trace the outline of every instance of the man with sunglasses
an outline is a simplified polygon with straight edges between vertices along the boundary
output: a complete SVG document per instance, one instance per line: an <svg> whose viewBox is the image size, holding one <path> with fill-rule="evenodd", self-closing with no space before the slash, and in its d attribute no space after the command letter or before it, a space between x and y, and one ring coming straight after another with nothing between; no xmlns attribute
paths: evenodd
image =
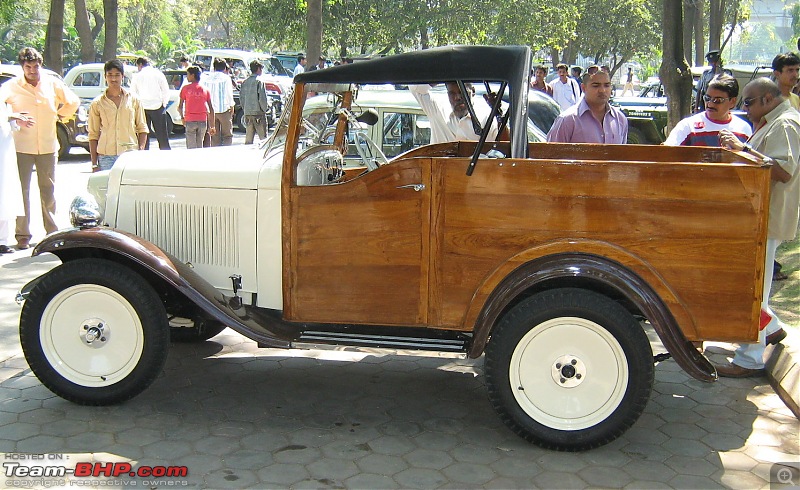
<svg viewBox="0 0 800 490"><path fill-rule="evenodd" d="M14 112L29 115L36 124L23 126L14 135L17 157L17 164L22 187L25 215L17 218L15 235L18 249L27 249L32 237L30 229L30 204L29 195L31 178L35 166L39 188L43 223L47 234L59 229L55 222L56 202L54 194L55 173L58 151L56 121L72 119L81 101L60 79L54 76L42 76L41 70L43 63L42 55L33 47L25 47L18 53L18 62L22 67L24 76L15 78L4 84L0 89L0 103L8 103Z"/></svg>
<svg viewBox="0 0 800 490"><path fill-rule="evenodd" d="M719 132L726 129L733 133L740 141L745 142L753 132L750 125L741 118L733 116L730 111L736 106L740 86L735 78L726 74L721 74L712 79L703 98L705 105L705 111L690 116L682 120L673 128L664 144L671 146L720 146Z"/></svg>
<svg viewBox="0 0 800 490"><path fill-rule="evenodd" d="M771 163L771 190L764 276L762 309L771 316L770 321L760 333L758 344L743 344L737 349L733 362L717 367L718 375L726 377L748 377L762 375L764 366L763 355L767 343L776 344L787 336L782 323L768 305L773 273L773 263L777 247L782 241L795 239L800 215L800 115L782 95L778 85L766 78L759 78L748 83L743 92L743 105L755 128L754 133L747 143L742 142L730 132L724 131L719 135L722 145L734 150L751 152L758 158Z"/></svg>

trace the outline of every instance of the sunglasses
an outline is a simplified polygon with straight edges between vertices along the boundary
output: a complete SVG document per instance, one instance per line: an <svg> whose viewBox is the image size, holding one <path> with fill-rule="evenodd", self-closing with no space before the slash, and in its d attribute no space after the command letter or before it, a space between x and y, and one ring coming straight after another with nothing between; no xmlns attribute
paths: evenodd
<svg viewBox="0 0 800 490"><path fill-rule="evenodd" d="M719 104L723 102L724 101L730 100L733 98L731 97L712 97L707 95L703 95L703 99L706 103L711 102L715 104Z"/></svg>
<svg viewBox="0 0 800 490"><path fill-rule="evenodd" d="M748 107L752 105L756 99L762 98L760 97L749 97L751 98L747 98L743 99L743 105L744 107Z"/></svg>

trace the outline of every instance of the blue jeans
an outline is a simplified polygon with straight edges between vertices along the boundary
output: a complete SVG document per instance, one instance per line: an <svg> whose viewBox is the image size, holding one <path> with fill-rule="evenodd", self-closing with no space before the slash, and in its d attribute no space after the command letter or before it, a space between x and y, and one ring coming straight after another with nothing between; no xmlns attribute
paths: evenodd
<svg viewBox="0 0 800 490"><path fill-rule="evenodd" d="M98 155L98 166L100 170L110 170L113 166L119 156L117 155Z"/></svg>

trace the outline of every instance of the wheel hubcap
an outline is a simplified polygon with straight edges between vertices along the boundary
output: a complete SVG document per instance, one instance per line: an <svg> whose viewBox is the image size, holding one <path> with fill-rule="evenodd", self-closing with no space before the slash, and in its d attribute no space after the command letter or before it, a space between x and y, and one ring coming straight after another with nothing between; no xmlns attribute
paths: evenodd
<svg viewBox="0 0 800 490"><path fill-rule="evenodd" d="M606 420L616 409L624 398L628 382L628 368L626 356L620 344L610 332L597 323L579 317L558 317L535 326L522 337L513 352L509 366L509 380L513 395L522 410L539 423L558 430L579 430L594 426Z"/></svg>
<svg viewBox="0 0 800 490"><path fill-rule="evenodd" d="M81 386L94 387L108 386L124 379L137 367L144 348L144 333L141 321L135 309L125 297L110 288L94 284L80 284L65 289L54 296L46 306L41 318L39 336L42 350L50 366L60 375L69 381ZM86 315L87 309L91 311L91 317Z"/></svg>

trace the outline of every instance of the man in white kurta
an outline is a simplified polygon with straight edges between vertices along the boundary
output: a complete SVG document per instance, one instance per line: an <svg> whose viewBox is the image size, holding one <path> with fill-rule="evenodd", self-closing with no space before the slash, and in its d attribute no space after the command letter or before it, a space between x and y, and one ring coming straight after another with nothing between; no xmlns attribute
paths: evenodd
<svg viewBox="0 0 800 490"><path fill-rule="evenodd" d="M13 251L8 245L12 222L16 223L16 217L24 215L24 210L21 186L17 164L16 153L12 131L18 129L17 121L25 126L34 124L32 118L25 115L12 113L6 104L0 102L0 253L8 253Z"/></svg>

